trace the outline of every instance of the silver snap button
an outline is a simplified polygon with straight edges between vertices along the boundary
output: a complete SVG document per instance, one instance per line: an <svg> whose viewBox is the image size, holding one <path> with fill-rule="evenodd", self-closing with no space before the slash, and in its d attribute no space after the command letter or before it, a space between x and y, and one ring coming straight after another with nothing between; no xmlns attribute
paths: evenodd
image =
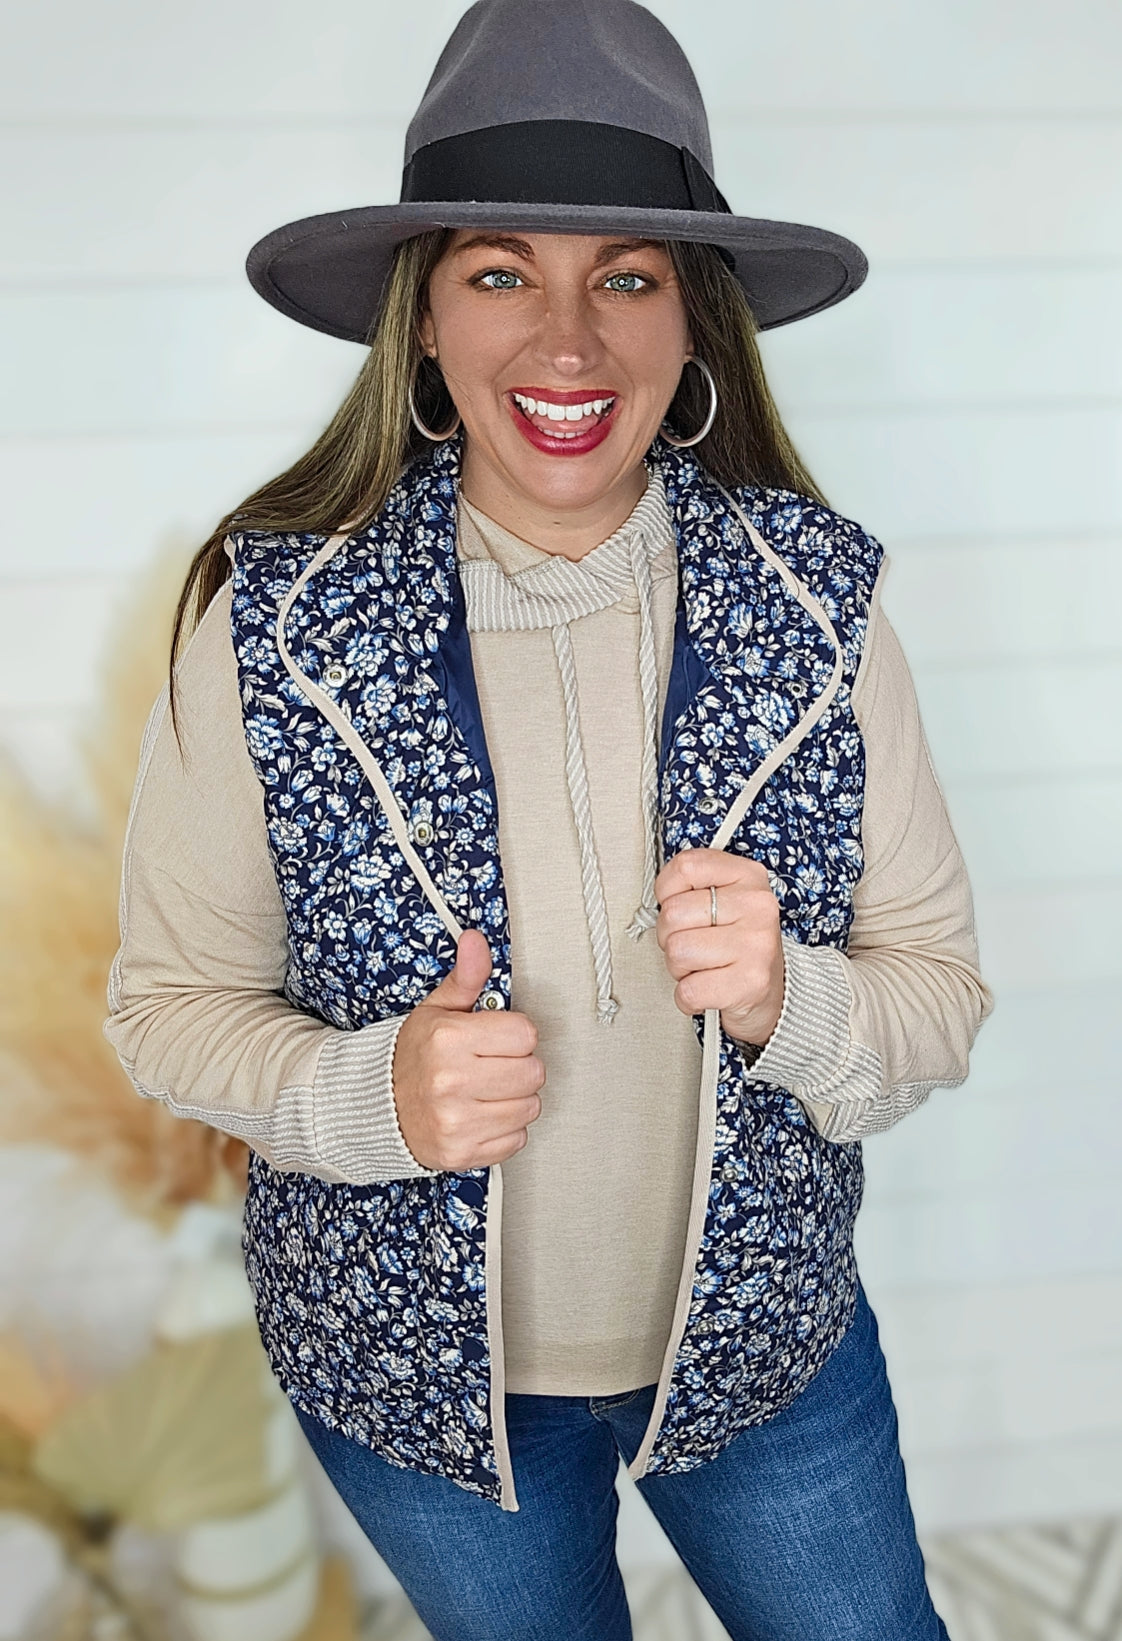
<svg viewBox="0 0 1122 1641"><path fill-rule="evenodd" d="M325 668L323 676L325 683L330 687L335 688L339 687L346 681L348 674L347 668L340 663L331 663Z"/></svg>
<svg viewBox="0 0 1122 1641"><path fill-rule="evenodd" d="M417 823L414 828L414 840L422 845L431 843L435 835L433 825L423 820Z"/></svg>
<svg viewBox="0 0 1122 1641"><path fill-rule="evenodd" d="M721 1169L720 1176L722 1180L731 1183L736 1182L739 1178L739 1170L736 1164L732 1163L727 1163Z"/></svg>
<svg viewBox="0 0 1122 1641"><path fill-rule="evenodd" d="M505 1005L502 996L498 993L491 991L484 994L482 1000L484 1007L491 1010L500 1009Z"/></svg>
<svg viewBox="0 0 1122 1641"><path fill-rule="evenodd" d="M712 814L718 811L720 807L720 800L713 796L705 796L699 802L698 807L700 812L707 815Z"/></svg>
<svg viewBox="0 0 1122 1641"><path fill-rule="evenodd" d="M706 1333L711 1331L712 1322L710 1317L702 1316L696 1323L694 1329L695 1333Z"/></svg>

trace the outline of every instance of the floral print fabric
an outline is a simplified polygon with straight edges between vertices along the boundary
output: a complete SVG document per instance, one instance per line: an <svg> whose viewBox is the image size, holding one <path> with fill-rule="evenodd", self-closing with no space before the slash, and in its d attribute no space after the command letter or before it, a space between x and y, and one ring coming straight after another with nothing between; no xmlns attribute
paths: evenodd
<svg viewBox="0 0 1122 1641"><path fill-rule="evenodd" d="M491 1412L484 1249L488 1169L358 1187L275 1170L252 1153L243 1242L263 1340L278 1378L295 1404L398 1464L439 1475L497 1502L500 1494ZM461 435L407 469L374 523L342 545L296 599L284 631L296 665L341 705L383 769L431 875L461 924L483 929L495 959L490 987L510 1004L510 936L498 849L496 804L475 701L447 657L464 625L454 546ZM851 1232L862 1189L860 1145L825 1142L792 1096L752 1081L737 1045L722 1032L715 1146L691 1305L646 1473L680 1472L713 1457L743 1428L775 1416L811 1380L846 1331L857 1299ZM290 1001L346 1031L415 1007L454 963L454 944L410 869L356 760L282 665L274 635L279 605L326 538L319 534L236 533L233 624L248 748L262 784L269 843L288 918ZM686 632L703 676L674 721L659 784L663 857L709 842L742 783L820 694L835 665L832 645L772 568L759 557L724 497L693 455L656 441L647 460L658 460L675 524ZM727 846L764 862L780 904L784 931L804 943L845 946L861 861L863 746L849 703L882 549L853 522L790 492L745 485L734 493L755 526L825 607L844 647L844 682L826 712L769 780Z"/></svg>

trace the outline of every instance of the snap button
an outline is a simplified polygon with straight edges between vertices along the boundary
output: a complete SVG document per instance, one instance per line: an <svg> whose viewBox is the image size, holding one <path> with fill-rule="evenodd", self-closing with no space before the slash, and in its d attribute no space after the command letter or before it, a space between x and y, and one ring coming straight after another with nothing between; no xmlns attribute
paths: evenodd
<svg viewBox="0 0 1122 1641"><path fill-rule="evenodd" d="M705 796L699 801L698 808L700 812L707 815L712 814L718 811L720 807L720 800L714 796Z"/></svg>
<svg viewBox="0 0 1122 1641"><path fill-rule="evenodd" d="M414 840L423 845L431 843L435 835L434 827L428 822L423 820L416 823L414 830Z"/></svg>
<svg viewBox="0 0 1122 1641"><path fill-rule="evenodd" d="M726 1163L722 1168L720 1172L720 1176L723 1181L731 1183L736 1182L739 1178L739 1170L736 1164L732 1163Z"/></svg>
<svg viewBox="0 0 1122 1641"><path fill-rule="evenodd" d="M336 662L328 664L323 673L324 683L333 688L340 687L346 680L348 676L348 670L343 664Z"/></svg>
<svg viewBox="0 0 1122 1641"><path fill-rule="evenodd" d="M482 1000L484 1007L492 1010L504 1008L504 1001L500 993L489 991L484 994Z"/></svg>

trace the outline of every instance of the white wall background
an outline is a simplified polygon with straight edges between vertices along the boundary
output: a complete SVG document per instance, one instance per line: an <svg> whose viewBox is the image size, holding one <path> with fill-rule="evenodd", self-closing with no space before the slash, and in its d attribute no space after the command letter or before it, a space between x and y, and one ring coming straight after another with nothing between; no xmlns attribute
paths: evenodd
<svg viewBox="0 0 1122 1641"><path fill-rule="evenodd" d="M718 181L737 212L817 223L855 238L872 262L867 285L838 309L765 338L766 357L789 426L835 506L873 530L894 561L884 602L912 662L933 752L975 884L984 967L999 1003L978 1041L971 1078L866 1147L869 1188L859 1227L863 1278L882 1322L916 1513L924 1529L1122 1508L1122 1220L1118 1179L1122 761L1118 724L1122 563L1122 10L1112 0L807 0L781 8L754 0L657 0L695 66L711 114ZM0 52L0 329L4 390L0 398L0 736L49 784L69 778L73 733L115 605L163 541L191 538L310 442L358 365L358 350L287 322L252 294L241 269L249 244L274 226L307 213L398 198L403 131L461 1L199 0L189 8L129 0L43 0L11 10Z"/></svg>

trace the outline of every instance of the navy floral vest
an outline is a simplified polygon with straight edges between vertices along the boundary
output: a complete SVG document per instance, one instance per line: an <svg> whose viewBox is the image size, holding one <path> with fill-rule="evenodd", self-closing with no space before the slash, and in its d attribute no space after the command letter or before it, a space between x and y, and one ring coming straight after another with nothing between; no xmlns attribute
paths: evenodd
<svg viewBox="0 0 1122 1641"><path fill-rule="evenodd" d="M252 1152L242 1240L262 1338L277 1378L294 1404L399 1466L441 1476L508 1509L519 1507L503 1476L505 1421L489 1346L498 1302L486 1279L489 1168L357 1186L275 1169ZM491 987L510 1006L510 940L498 840L496 791L482 728L454 547L461 434L410 465L373 523L344 542L300 592L283 630L294 663L341 707L382 768L429 873L462 926L482 929L495 956ZM682 1473L716 1456L742 1429L768 1420L793 1402L843 1338L857 1303L852 1233L863 1184L860 1144L826 1142L794 1096L754 1080L738 1045L720 1030L707 1188L685 1328L670 1355L639 1474ZM455 943L398 846L376 795L354 755L281 661L275 631L280 604L328 538L319 534L235 533L233 626L248 749L261 782L270 847L287 915L290 1002L344 1031L412 1009L454 965ZM835 669L836 649L775 567L760 556L720 489L692 454L656 440L646 459L660 464L677 536L680 603L660 741L659 796L663 858L710 841L743 784L813 704ZM767 865L788 936L845 950L860 875L864 748L850 703L882 548L857 525L791 491L746 485L731 492L755 528L828 614L841 647L841 683L821 718L769 777L725 846Z"/></svg>

